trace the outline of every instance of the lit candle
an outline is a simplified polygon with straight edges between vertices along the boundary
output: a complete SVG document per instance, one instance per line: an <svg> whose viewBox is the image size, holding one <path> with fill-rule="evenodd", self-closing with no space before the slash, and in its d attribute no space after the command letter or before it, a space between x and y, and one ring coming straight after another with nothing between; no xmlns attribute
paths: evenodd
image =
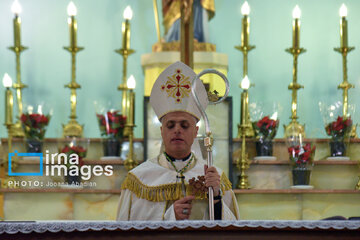
<svg viewBox="0 0 360 240"><path fill-rule="evenodd" d="M127 87L130 91L129 92L129 105L128 112L129 110L128 118L129 116L128 123L134 125L135 113L134 108L135 110L135 92L132 90L134 90L136 86L136 82L134 77L132 74L127 81Z"/></svg>
<svg viewBox="0 0 360 240"><path fill-rule="evenodd" d="M250 21L248 16L250 12L250 8L248 3L249 2L245 1L241 8L241 12L244 16L242 20L242 25L241 42L242 46L248 46L249 42L249 29Z"/></svg>
<svg viewBox="0 0 360 240"><path fill-rule="evenodd" d="M77 22L75 18L77 11L75 4L71 1L68 5L67 10L67 12L69 16L68 20L70 36L70 46L71 48L75 48L77 45Z"/></svg>
<svg viewBox="0 0 360 240"><path fill-rule="evenodd" d="M18 1L19 0L15 0L12 5L11 9L15 16L13 20L14 36L14 46L19 48L21 45L21 35L20 31L21 25L21 19L19 16L19 15L21 12L21 6Z"/></svg>
<svg viewBox="0 0 360 240"><path fill-rule="evenodd" d="M11 90L10 89L11 85L12 87L12 80L8 74L6 73L5 72L3 79L3 84L6 89L5 92L5 125L10 125L12 124L13 114L13 95Z"/></svg>
<svg viewBox="0 0 360 240"><path fill-rule="evenodd" d="M346 4L342 4L341 8L340 6L340 11L339 11L341 19L340 22L340 43L341 47L348 47L348 39L347 22L346 18L347 14L347 9L345 5Z"/></svg>
<svg viewBox="0 0 360 240"><path fill-rule="evenodd" d="M301 15L301 11L298 5L297 4L293 10L293 19L294 17L293 26L293 48L296 49L300 47L299 41L300 37L300 20L299 20Z"/></svg>
<svg viewBox="0 0 360 240"><path fill-rule="evenodd" d="M124 15L125 22L123 22L122 27L122 37L123 35L122 44L122 49L126 50L130 49L130 21L132 17L133 14L130 6L127 6L124 11L123 17Z"/></svg>
<svg viewBox="0 0 360 240"><path fill-rule="evenodd" d="M247 112L248 100L248 89L250 86L250 82L247 76L245 76L242 81L241 83L241 87L243 90L243 92L241 94L241 125L245 125L246 123Z"/></svg>

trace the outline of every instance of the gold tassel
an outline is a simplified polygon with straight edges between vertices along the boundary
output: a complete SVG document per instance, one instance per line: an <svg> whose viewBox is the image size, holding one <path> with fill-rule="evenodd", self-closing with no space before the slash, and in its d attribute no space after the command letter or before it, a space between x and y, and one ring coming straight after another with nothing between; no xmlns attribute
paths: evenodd
<svg viewBox="0 0 360 240"><path fill-rule="evenodd" d="M174 201L180 199L182 195L181 183L164 184L157 186L149 186L141 182L133 173L129 172L122 184L121 189L127 189L134 193L138 198L140 198L155 202L170 201ZM221 181L220 186L223 193L228 190L232 189L232 185L231 183L224 173L221 176ZM195 197L198 199L207 199L207 194L198 192ZM192 195L192 188L190 185L186 185L186 191L187 195Z"/></svg>

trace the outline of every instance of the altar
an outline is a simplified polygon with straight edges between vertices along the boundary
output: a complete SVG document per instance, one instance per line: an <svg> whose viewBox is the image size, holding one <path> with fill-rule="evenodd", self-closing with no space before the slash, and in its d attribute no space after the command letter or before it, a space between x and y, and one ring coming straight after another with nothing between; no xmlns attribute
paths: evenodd
<svg viewBox="0 0 360 240"><path fill-rule="evenodd" d="M43 222L0 222L0 235L2 238L35 240L40 239L83 239L87 240L104 239L159 239L182 239L186 238L197 239L228 239L241 238L258 240L263 239L277 240L299 239L341 239L345 240L358 239L360 231L360 221L199 221L153 222L149 221L123 222L75 222Z"/></svg>

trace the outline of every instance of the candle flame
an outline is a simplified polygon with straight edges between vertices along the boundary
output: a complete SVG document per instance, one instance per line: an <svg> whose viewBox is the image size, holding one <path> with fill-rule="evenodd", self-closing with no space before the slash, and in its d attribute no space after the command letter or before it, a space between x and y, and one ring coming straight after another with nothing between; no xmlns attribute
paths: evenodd
<svg viewBox="0 0 360 240"><path fill-rule="evenodd" d="M72 1L68 4L67 8L67 12L69 16L73 16L77 15L77 9L74 3Z"/></svg>
<svg viewBox="0 0 360 240"><path fill-rule="evenodd" d="M5 72L3 79L3 83L4 87L9 88L12 86L12 80L10 76L6 73Z"/></svg>
<svg viewBox="0 0 360 240"><path fill-rule="evenodd" d="M130 89L135 89L136 85L136 83L135 79L133 75L132 75L128 78L127 83L127 87Z"/></svg>
<svg viewBox="0 0 360 240"><path fill-rule="evenodd" d="M21 13L22 9L20 3L19 4L18 0L15 0L12 5L11 8L11 10L14 14L19 15Z"/></svg>
<svg viewBox="0 0 360 240"><path fill-rule="evenodd" d="M242 6L241 9L242 16L243 15L249 15L250 11L250 9L249 5L247 1L245 1Z"/></svg>
<svg viewBox="0 0 360 240"><path fill-rule="evenodd" d="M131 20L133 15L133 14L132 10L130 6L127 6L124 11L123 15L124 19L129 20Z"/></svg>
<svg viewBox="0 0 360 240"><path fill-rule="evenodd" d="M293 18L298 19L299 19L301 15L301 11L298 5L297 4L293 10L292 15L293 13Z"/></svg>
<svg viewBox="0 0 360 240"><path fill-rule="evenodd" d="M241 82L241 88L245 90L247 90L250 86L250 82L247 75L246 75Z"/></svg>
<svg viewBox="0 0 360 240"><path fill-rule="evenodd" d="M346 17L347 15L347 8L345 4L343 3L340 8L339 13L341 17Z"/></svg>

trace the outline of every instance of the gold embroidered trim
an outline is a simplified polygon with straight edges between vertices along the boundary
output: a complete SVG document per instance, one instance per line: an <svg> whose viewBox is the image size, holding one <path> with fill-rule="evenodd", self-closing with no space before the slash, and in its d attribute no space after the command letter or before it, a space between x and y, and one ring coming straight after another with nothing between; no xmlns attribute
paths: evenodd
<svg viewBox="0 0 360 240"><path fill-rule="evenodd" d="M134 193L138 198L146 199L146 200L155 202L170 201L174 201L180 199L182 196L181 183L164 184L157 186L149 186L141 182L139 178L132 173L130 171L122 184L121 189L127 189ZM230 190L232 187L231 183L224 173L222 173L220 186L224 195L226 190ZM206 199L208 194L204 193L197 193L195 196L196 199ZM192 192L192 187L187 184L186 187L186 194L191 196Z"/></svg>

